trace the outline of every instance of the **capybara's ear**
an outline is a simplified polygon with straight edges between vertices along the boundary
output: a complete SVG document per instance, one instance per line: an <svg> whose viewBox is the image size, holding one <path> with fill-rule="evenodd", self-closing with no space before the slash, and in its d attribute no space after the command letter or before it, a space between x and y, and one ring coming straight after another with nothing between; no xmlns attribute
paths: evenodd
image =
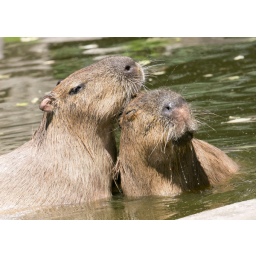
<svg viewBox="0 0 256 256"><path fill-rule="evenodd" d="M135 118L137 110L135 109L131 109L133 110L129 110L123 113L118 120L119 127L121 128L123 124L124 123L128 121L129 123L129 121L133 121Z"/></svg>
<svg viewBox="0 0 256 256"><path fill-rule="evenodd" d="M53 105L55 98L54 100L53 94L49 94L45 95L39 107L39 109L45 112L52 112L54 108L54 103Z"/></svg>

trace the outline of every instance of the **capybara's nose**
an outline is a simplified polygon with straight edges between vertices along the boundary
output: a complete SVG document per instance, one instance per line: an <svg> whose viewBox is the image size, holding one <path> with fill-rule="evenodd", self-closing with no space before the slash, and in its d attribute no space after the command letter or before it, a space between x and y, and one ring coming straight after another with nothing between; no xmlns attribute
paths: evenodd
<svg viewBox="0 0 256 256"><path fill-rule="evenodd" d="M134 68L136 68L136 62L133 60L129 58L130 59L126 58L128 59L124 61L123 64L123 69L124 73L130 73L134 71Z"/></svg>
<svg viewBox="0 0 256 256"><path fill-rule="evenodd" d="M175 107L175 104L171 102L169 103L164 105L163 110L162 108L162 112L163 116L169 117L171 116L173 111Z"/></svg>
<svg viewBox="0 0 256 256"><path fill-rule="evenodd" d="M135 65L131 65L129 64L125 66L124 71L125 73L129 73L133 72L134 66Z"/></svg>
<svg viewBox="0 0 256 256"><path fill-rule="evenodd" d="M188 117L189 111L187 103L185 99L181 97L180 97L175 100L168 102L170 103L165 104L162 110L162 115L171 118L173 118L178 116L184 119L185 121Z"/></svg>
<svg viewBox="0 0 256 256"><path fill-rule="evenodd" d="M139 68L136 63L137 62L132 61L128 61L130 62L125 63L123 71L125 74L130 74L139 72Z"/></svg>
<svg viewBox="0 0 256 256"><path fill-rule="evenodd" d="M124 66L123 70L124 74L134 76L132 75L140 77L144 82L145 79L142 67L137 63L134 61L132 60L124 64Z"/></svg>

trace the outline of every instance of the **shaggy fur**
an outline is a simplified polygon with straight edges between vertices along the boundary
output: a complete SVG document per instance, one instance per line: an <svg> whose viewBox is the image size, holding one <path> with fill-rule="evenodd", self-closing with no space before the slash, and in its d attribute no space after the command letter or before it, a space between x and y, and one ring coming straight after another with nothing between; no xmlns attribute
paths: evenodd
<svg viewBox="0 0 256 256"><path fill-rule="evenodd" d="M132 94L138 92L144 80L144 74L141 66L128 57L118 56L108 58L77 71L58 84L50 94L45 96L40 106L44 113L40 126L34 134L32 140L12 152L0 157L0 206L2 210L30 207L80 203L110 197L112 180L111 171L117 156L113 127L113 122L115 118L130 100Z"/></svg>
<svg viewBox="0 0 256 256"><path fill-rule="evenodd" d="M213 146L200 140L193 138L193 135L197 129L197 123L187 102L178 94L166 89L162 89L146 93L142 93L132 100L126 108L120 118L121 133L119 158L114 170L114 175L121 174L121 185L124 195L129 196L170 195L186 191L191 191L212 185L227 178L233 173L238 172L238 166L225 153Z"/></svg>

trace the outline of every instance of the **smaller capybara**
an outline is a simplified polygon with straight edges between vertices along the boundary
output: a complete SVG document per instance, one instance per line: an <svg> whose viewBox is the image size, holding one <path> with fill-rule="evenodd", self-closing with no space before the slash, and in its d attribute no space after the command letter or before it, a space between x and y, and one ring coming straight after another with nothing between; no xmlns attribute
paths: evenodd
<svg viewBox="0 0 256 256"><path fill-rule="evenodd" d="M194 134L198 128L197 122L192 113L192 111L185 99L178 94L170 90L164 89L160 89L149 92L140 94L131 101L122 114L119 120L121 130L119 158L114 169L115 176L120 172L121 180L121 187L125 196L171 195L203 188L217 183L227 178L232 174L238 172L238 165L223 152L217 148L203 141L194 138Z"/></svg>
<svg viewBox="0 0 256 256"><path fill-rule="evenodd" d="M117 155L113 124L118 115L129 102L133 94L139 91L145 78L143 70L140 65L127 56L115 56L106 58L96 63L77 71L58 83L51 93L45 96L40 104L40 108L44 113L41 123L30 141L12 152L0 157L0 211L14 209L69 204L75 204L111 197L112 169L116 161Z"/></svg>

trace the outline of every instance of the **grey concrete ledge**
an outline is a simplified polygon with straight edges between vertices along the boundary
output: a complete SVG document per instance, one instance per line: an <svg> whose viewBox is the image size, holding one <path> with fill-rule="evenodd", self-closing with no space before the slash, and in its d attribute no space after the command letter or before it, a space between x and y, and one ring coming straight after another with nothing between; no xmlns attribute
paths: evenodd
<svg viewBox="0 0 256 256"><path fill-rule="evenodd" d="M211 210L206 211L192 215L179 219L180 220L256 220L256 199L251 199L253 200L244 201L225 206Z"/></svg>
<svg viewBox="0 0 256 256"><path fill-rule="evenodd" d="M0 61L3 57L3 49L4 45L3 38L0 37Z"/></svg>

